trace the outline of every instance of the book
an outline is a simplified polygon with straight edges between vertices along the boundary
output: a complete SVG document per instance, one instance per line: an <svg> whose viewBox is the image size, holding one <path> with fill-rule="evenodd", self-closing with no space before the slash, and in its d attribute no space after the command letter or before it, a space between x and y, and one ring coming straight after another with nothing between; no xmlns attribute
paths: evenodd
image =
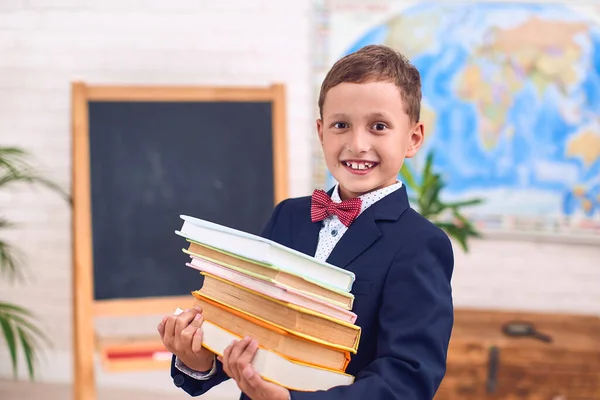
<svg viewBox="0 0 600 400"><path fill-rule="evenodd" d="M362 329L357 325L322 314L310 309L274 299L254 290L247 288L206 272L200 272L204 277L204 282L201 289L191 293L197 298L207 298L230 308L244 312L296 335L303 335L350 349L351 353L356 353Z"/></svg>
<svg viewBox="0 0 600 400"><path fill-rule="evenodd" d="M350 359L350 353L347 349L315 339L291 333L239 310L233 309L209 299L200 297L195 299L195 304L201 307L204 318L216 325L240 337L249 336L257 340L261 346L283 356L285 358L317 366L341 371L345 371Z"/></svg>
<svg viewBox="0 0 600 400"><path fill-rule="evenodd" d="M320 299L313 297L306 293L279 283L274 280L261 279L245 274L241 272L229 269L218 264L202 258L197 258L192 256L190 262L185 264L190 267L208 273L275 299L310 309L337 319L352 323L356 322L357 314Z"/></svg>
<svg viewBox="0 0 600 400"><path fill-rule="evenodd" d="M353 376L346 373L325 368L317 367L287 359L274 352L259 346L257 351L252 361L253 366L263 379L278 384L291 390L304 391L310 391L327 390L333 387L352 384L354 380ZM242 338L220 327L205 319L203 323L203 347L222 357L225 350L234 340L238 340ZM177 309L176 314L180 313L182 309Z"/></svg>
<svg viewBox="0 0 600 400"><path fill-rule="evenodd" d="M354 274L267 239L241 231L186 215L179 215L183 222L181 229L174 232L189 243L188 248L181 250L189 256L188 267L197 269L204 279L200 288L192 292L196 304L202 307L204 318L204 337L203 346L220 355L234 338L251 337L258 341L259 349L253 363L263 378L291 389L313 391L351 383L355 378L345 372L352 355L357 353L362 329L355 324L357 316L351 311L354 299L352 288L355 278Z"/></svg>
<svg viewBox="0 0 600 400"><path fill-rule="evenodd" d="M176 234L221 250L227 251L261 263L274 266L289 273L303 276L313 281L321 283L327 286L350 292L355 279L354 273L321 261L295 250L265 238L218 224L189 216L180 214L180 218L184 221L180 230Z"/></svg>
<svg viewBox="0 0 600 400"><path fill-rule="evenodd" d="M189 245L187 249L183 249L183 252L196 258L204 259L227 268L256 278L278 283L295 289L313 297L323 300L348 310L352 309L355 296L351 293L325 285L320 282L313 281L299 274L293 274L282 270L272 265L265 264L242 257L236 254L195 242L188 238Z"/></svg>

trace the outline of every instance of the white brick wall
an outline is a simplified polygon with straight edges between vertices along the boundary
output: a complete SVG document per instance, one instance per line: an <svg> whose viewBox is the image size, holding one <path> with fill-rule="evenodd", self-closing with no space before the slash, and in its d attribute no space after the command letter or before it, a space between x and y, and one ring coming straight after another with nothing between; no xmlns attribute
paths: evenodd
<svg viewBox="0 0 600 400"><path fill-rule="evenodd" d="M251 0L1 0L0 5L0 145L24 146L33 153L47 174L66 188L70 186L70 81L77 80L102 83L257 85L280 81L287 85L290 185L292 197L311 193L310 138L314 133L310 47L310 1ZM456 305L600 313L600 247L529 243L525 241L477 241L468 256L458 250L454 288ZM45 190L19 187L0 193L0 206L3 214L21 225L16 229L2 235L24 249L31 277L27 285L11 286L0 284L0 301L10 300L32 308L41 316L54 341L54 348L43 364L42 379L64 381L70 380L71 316L71 264L70 209L55 195ZM163 374L123 375L119 378L100 374L99 381L124 385L171 385ZM8 359L0 352L0 374L9 374ZM152 330L154 321L146 323Z"/></svg>

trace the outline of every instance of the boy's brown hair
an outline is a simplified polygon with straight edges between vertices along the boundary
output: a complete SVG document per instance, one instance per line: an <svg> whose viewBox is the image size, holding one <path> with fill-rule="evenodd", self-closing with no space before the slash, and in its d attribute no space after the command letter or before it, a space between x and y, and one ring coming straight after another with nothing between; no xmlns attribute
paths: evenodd
<svg viewBox="0 0 600 400"><path fill-rule="evenodd" d="M318 102L319 112L321 116L326 95L331 88L345 82L354 83L364 83L372 81L381 81L394 83L399 89L406 112L412 122L419 122L420 116L420 106L422 94L421 89L420 75L418 71L405 56L389 47L381 45L368 45L355 52L347 55L336 62L328 72L321 86Z"/></svg>

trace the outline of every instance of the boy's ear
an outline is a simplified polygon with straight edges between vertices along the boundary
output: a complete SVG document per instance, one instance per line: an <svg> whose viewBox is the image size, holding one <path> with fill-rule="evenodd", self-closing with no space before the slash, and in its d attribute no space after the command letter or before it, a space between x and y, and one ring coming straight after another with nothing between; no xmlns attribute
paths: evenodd
<svg viewBox="0 0 600 400"><path fill-rule="evenodd" d="M418 122L413 128L410 134L409 145L405 157L408 158L415 156L419 149L422 145L424 141L424 126L422 122Z"/></svg>
<svg viewBox="0 0 600 400"><path fill-rule="evenodd" d="M319 138L320 143L323 144L323 123L322 119L317 119L316 122L317 126L317 130Z"/></svg>

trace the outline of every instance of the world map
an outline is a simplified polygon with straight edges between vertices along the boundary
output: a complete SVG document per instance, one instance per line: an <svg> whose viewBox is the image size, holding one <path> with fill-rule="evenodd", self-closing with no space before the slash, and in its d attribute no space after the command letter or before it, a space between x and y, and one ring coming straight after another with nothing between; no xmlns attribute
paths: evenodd
<svg viewBox="0 0 600 400"><path fill-rule="evenodd" d="M323 75L335 60L368 44L383 44L393 47L408 57L421 73L423 96L421 117L425 124L426 140L417 157L408 161L413 169L420 170L427 152L433 152L435 169L442 174L447 185L442 196L449 200L464 200L476 197L483 198L485 203L469 210L468 214L481 229L491 231L522 231L600 236L600 7L553 4L501 2L411 3L404 1L372 2L333 2L321 15L321 58L317 81L320 85ZM327 187L334 183L331 175L325 174Z"/></svg>

